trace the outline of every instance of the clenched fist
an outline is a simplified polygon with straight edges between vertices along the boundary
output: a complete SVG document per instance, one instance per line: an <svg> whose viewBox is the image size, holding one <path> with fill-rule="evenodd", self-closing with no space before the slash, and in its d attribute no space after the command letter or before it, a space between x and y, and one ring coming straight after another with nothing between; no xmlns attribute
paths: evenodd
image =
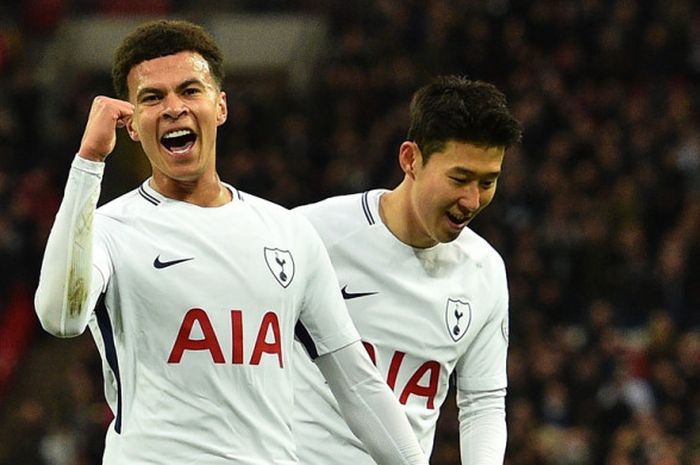
<svg viewBox="0 0 700 465"><path fill-rule="evenodd" d="M104 161L109 154L113 151L116 144L116 129L126 125L134 113L134 106L129 102L103 96L98 96L93 100L78 154L82 157L94 161Z"/></svg>

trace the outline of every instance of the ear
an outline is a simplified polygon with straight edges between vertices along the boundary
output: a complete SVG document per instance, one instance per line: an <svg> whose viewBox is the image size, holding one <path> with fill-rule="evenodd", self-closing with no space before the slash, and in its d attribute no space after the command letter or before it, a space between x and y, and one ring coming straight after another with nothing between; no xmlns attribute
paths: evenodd
<svg viewBox="0 0 700 465"><path fill-rule="evenodd" d="M217 122L217 126L220 126L227 120L228 112L227 98L226 93L222 91L218 97L218 103Z"/></svg>
<svg viewBox="0 0 700 465"><path fill-rule="evenodd" d="M137 142L141 140L140 139L137 131L134 126L133 121L133 115L126 119L125 126L129 135L129 136L132 140Z"/></svg>
<svg viewBox="0 0 700 465"><path fill-rule="evenodd" d="M422 163L422 156L418 147L417 144L411 141L404 141L399 148L399 163L406 176L415 179L416 169L419 163Z"/></svg>

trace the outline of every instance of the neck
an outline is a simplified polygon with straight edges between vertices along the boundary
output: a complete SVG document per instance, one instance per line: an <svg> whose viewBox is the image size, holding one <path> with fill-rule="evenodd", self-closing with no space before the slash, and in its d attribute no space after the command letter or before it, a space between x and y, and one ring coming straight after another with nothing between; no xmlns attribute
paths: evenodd
<svg viewBox="0 0 700 465"><path fill-rule="evenodd" d="M174 179L154 173L150 183L152 188L164 196L173 199L193 204L202 207L218 207L224 205L232 200L232 194L228 188L222 184L217 174L207 177L201 177L191 181L183 181Z"/></svg>
<svg viewBox="0 0 700 465"><path fill-rule="evenodd" d="M379 211L381 219L389 231L402 242L410 246L418 248L426 248L435 245L433 241L421 234L421 227L416 217L410 198L410 189L405 180L394 189L382 195L379 202Z"/></svg>

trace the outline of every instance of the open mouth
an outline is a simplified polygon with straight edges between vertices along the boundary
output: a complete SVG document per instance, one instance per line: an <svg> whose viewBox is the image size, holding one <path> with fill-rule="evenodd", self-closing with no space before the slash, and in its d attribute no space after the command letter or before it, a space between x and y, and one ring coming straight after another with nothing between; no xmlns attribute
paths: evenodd
<svg viewBox="0 0 700 465"><path fill-rule="evenodd" d="M171 131L164 134L160 141L163 146L169 151L176 154L184 153L191 149L197 139L197 135L192 131L188 129L180 129L178 130Z"/></svg>
<svg viewBox="0 0 700 465"><path fill-rule="evenodd" d="M460 227L466 224L470 218L468 216L456 215L449 212L447 212L446 215L448 219L454 226L459 227Z"/></svg>

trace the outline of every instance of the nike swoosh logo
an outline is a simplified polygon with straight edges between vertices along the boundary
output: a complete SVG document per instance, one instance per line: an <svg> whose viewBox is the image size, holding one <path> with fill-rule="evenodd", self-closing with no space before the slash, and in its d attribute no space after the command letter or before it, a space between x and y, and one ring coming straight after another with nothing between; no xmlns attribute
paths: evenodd
<svg viewBox="0 0 700 465"><path fill-rule="evenodd" d="M153 262L153 266L157 269L162 269L188 261L193 260L194 257L189 258L185 258L168 261L161 261L159 254Z"/></svg>
<svg viewBox="0 0 700 465"><path fill-rule="evenodd" d="M347 285L346 284L341 290L342 295L345 300L348 300L378 294L378 292L372 292L352 293L347 291Z"/></svg>

